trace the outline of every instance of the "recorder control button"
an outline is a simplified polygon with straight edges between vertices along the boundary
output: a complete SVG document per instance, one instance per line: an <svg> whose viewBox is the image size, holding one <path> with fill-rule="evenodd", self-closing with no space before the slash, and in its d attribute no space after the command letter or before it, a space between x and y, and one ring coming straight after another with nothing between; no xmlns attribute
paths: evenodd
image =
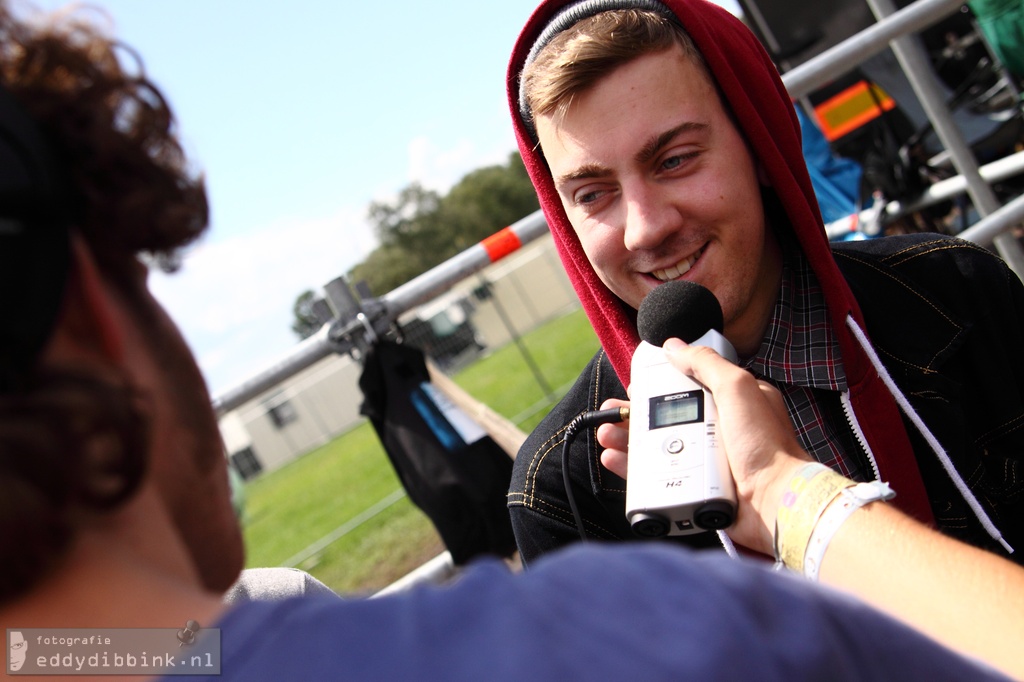
<svg viewBox="0 0 1024 682"><path fill-rule="evenodd" d="M676 438L676 439L669 440L666 444L666 449L669 454L677 454L681 452L684 448L684 442L680 439Z"/></svg>

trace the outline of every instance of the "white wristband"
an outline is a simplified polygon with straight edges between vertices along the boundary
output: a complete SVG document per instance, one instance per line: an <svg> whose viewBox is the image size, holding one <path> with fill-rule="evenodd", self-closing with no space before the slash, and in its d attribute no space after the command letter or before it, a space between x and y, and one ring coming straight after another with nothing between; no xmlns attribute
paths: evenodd
<svg viewBox="0 0 1024 682"><path fill-rule="evenodd" d="M836 532L854 511L874 501L885 501L893 498L895 493L886 482L873 481L862 483L843 489L834 501L825 510L817 521L807 546L804 561L804 576L811 580L817 580L820 567L826 550Z"/></svg>

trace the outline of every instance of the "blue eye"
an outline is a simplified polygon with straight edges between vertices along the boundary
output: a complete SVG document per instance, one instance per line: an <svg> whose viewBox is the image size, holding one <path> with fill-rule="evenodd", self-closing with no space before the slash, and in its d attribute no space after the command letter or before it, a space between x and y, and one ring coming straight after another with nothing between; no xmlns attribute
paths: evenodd
<svg viewBox="0 0 1024 682"><path fill-rule="evenodd" d="M695 159L700 155L700 151L693 151L682 154L676 154L665 158L660 165L661 170L675 170L682 166L688 161Z"/></svg>

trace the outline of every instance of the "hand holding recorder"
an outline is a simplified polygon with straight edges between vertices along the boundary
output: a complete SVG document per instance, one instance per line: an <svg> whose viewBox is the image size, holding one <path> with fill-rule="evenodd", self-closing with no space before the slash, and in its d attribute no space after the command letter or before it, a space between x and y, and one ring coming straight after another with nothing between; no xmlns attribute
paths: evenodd
<svg viewBox="0 0 1024 682"><path fill-rule="evenodd" d="M633 382L629 390L632 402L606 401L602 409L630 405L632 414L628 424L602 424L597 438L603 447L602 464L618 475L627 477L627 447L632 454L627 491L627 515L633 513L634 528L639 534L660 535L659 523L640 515L655 514L677 526L668 530L669 535L728 527L728 535L742 546L771 555L773 526L779 494L775 492L807 458L794 437L780 394L774 389L736 366L735 350L720 333L722 326L721 310L712 293L699 285L681 280L660 286L645 298L639 313L638 328L644 340L634 355ZM712 504L710 516L695 517L707 500L732 503L733 509ZM716 410L716 402L725 400L726 410ZM687 447L672 453L689 439ZM691 349L679 339L689 339ZM760 400L750 400L760 392Z"/></svg>
<svg viewBox="0 0 1024 682"><path fill-rule="evenodd" d="M1018 678L1024 674L1018 651L1024 628L1019 606L1024 595L1024 569L995 554L959 542L917 522L889 504L877 502L856 510L837 530L825 552L818 579L853 594L926 633L947 646L987 662ZM735 479L738 501L737 520L727 531L736 543L770 555L777 512L792 478L810 459L797 442L778 392L707 348L691 347L675 338L664 343L664 351L674 368L692 376L714 394L719 413L719 436Z"/></svg>

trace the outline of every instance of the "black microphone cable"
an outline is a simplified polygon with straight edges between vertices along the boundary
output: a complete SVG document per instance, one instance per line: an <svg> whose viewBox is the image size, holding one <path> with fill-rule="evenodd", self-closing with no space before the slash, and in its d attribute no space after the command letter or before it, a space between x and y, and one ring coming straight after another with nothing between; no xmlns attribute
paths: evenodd
<svg viewBox="0 0 1024 682"><path fill-rule="evenodd" d="M571 484L569 472L569 454L570 446L581 427L591 427L606 423L619 423L629 419L629 407L624 407L595 411L591 411L580 414L567 425L563 442L562 459L562 467L563 483L570 508L582 541L586 542L587 540L582 519L576 504Z"/></svg>

